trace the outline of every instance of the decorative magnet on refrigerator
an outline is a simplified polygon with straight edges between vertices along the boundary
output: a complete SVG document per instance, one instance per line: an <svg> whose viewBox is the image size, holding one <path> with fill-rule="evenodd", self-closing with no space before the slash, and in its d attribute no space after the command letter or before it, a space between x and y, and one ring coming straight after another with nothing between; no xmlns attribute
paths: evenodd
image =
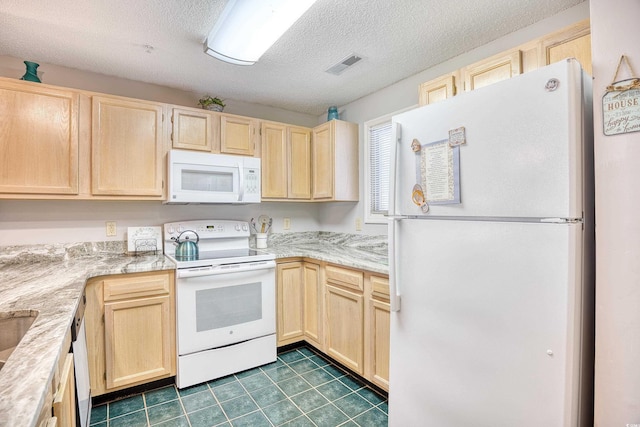
<svg viewBox="0 0 640 427"><path fill-rule="evenodd" d="M464 144L466 143L465 127L457 127L459 128L449 130L449 145L452 147Z"/></svg>
<svg viewBox="0 0 640 427"><path fill-rule="evenodd" d="M413 152L418 152L421 150L421 146L419 141L417 140L419 139L413 139L412 143L411 144L411 148Z"/></svg>
<svg viewBox="0 0 640 427"><path fill-rule="evenodd" d="M419 184L415 184L412 191L412 200L416 205L420 207L423 213L427 213L429 211L429 207L426 201L426 198L422 189L422 188Z"/></svg>

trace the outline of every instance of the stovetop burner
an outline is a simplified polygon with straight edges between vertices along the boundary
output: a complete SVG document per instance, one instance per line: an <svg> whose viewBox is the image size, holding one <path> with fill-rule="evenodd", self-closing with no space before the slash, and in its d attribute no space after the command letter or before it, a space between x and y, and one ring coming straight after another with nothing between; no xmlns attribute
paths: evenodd
<svg viewBox="0 0 640 427"><path fill-rule="evenodd" d="M215 220L199 220L197 221L188 221L177 223L169 223L164 225L165 254L176 263L178 269L242 263L272 260L276 257L272 254L250 248L249 243L250 232L247 221ZM191 257L187 259L175 257L175 251L176 247L172 238L177 238L183 230L191 230L198 234L199 241L198 243L199 253L198 257Z"/></svg>

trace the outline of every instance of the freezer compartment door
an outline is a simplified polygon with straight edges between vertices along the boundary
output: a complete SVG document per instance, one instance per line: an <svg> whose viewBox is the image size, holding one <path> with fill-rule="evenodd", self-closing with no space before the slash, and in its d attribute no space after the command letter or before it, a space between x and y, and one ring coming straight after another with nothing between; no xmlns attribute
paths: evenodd
<svg viewBox="0 0 640 427"><path fill-rule="evenodd" d="M583 73L576 60L567 60L482 88L461 94L449 99L394 116L393 120L399 127L400 142L391 154L397 154L395 200L390 203L397 208L390 215L423 215L422 211L412 200L412 191L415 184L419 183L421 152L415 153L411 147L413 139L417 139L421 145L448 139L450 130L465 127L466 143L459 147L460 191L461 204L431 205L427 216L502 217L538 217L581 218L583 209L583 192L592 180L592 163L585 160L584 150L592 150L592 132L583 122ZM548 83L554 79L559 83L554 90L547 89Z"/></svg>
<svg viewBox="0 0 640 427"><path fill-rule="evenodd" d="M391 315L390 396L390 426L486 427L505 426L535 427L546 426L579 426L580 386L588 388L592 361L580 349L593 307L583 308L583 300L593 287L583 285L583 235L581 225L422 220L403 220L398 222L396 236L398 291L402 298L401 310Z"/></svg>

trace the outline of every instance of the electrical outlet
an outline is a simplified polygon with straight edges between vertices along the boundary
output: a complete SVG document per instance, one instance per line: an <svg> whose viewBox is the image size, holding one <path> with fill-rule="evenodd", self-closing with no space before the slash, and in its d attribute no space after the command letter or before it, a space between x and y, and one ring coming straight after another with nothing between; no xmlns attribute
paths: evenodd
<svg viewBox="0 0 640 427"><path fill-rule="evenodd" d="M355 230L357 231L361 231L362 229L362 221L359 217L355 219Z"/></svg>
<svg viewBox="0 0 640 427"><path fill-rule="evenodd" d="M117 235L117 229L116 222L114 221L107 221L106 224L106 236L108 237L112 237Z"/></svg>
<svg viewBox="0 0 640 427"><path fill-rule="evenodd" d="M283 229L285 230L289 230L291 226L290 218L284 218L283 221Z"/></svg>

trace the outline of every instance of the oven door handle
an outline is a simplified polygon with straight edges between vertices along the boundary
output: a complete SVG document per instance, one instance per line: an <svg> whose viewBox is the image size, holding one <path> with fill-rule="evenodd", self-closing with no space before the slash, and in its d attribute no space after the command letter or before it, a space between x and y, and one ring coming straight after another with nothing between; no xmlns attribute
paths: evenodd
<svg viewBox="0 0 640 427"><path fill-rule="evenodd" d="M276 265L275 261L260 261L256 262L252 262L235 264L228 264L202 267L198 267L186 269L177 269L176 278L187 278L232 273L270 269L275 269Z"/></svg>

